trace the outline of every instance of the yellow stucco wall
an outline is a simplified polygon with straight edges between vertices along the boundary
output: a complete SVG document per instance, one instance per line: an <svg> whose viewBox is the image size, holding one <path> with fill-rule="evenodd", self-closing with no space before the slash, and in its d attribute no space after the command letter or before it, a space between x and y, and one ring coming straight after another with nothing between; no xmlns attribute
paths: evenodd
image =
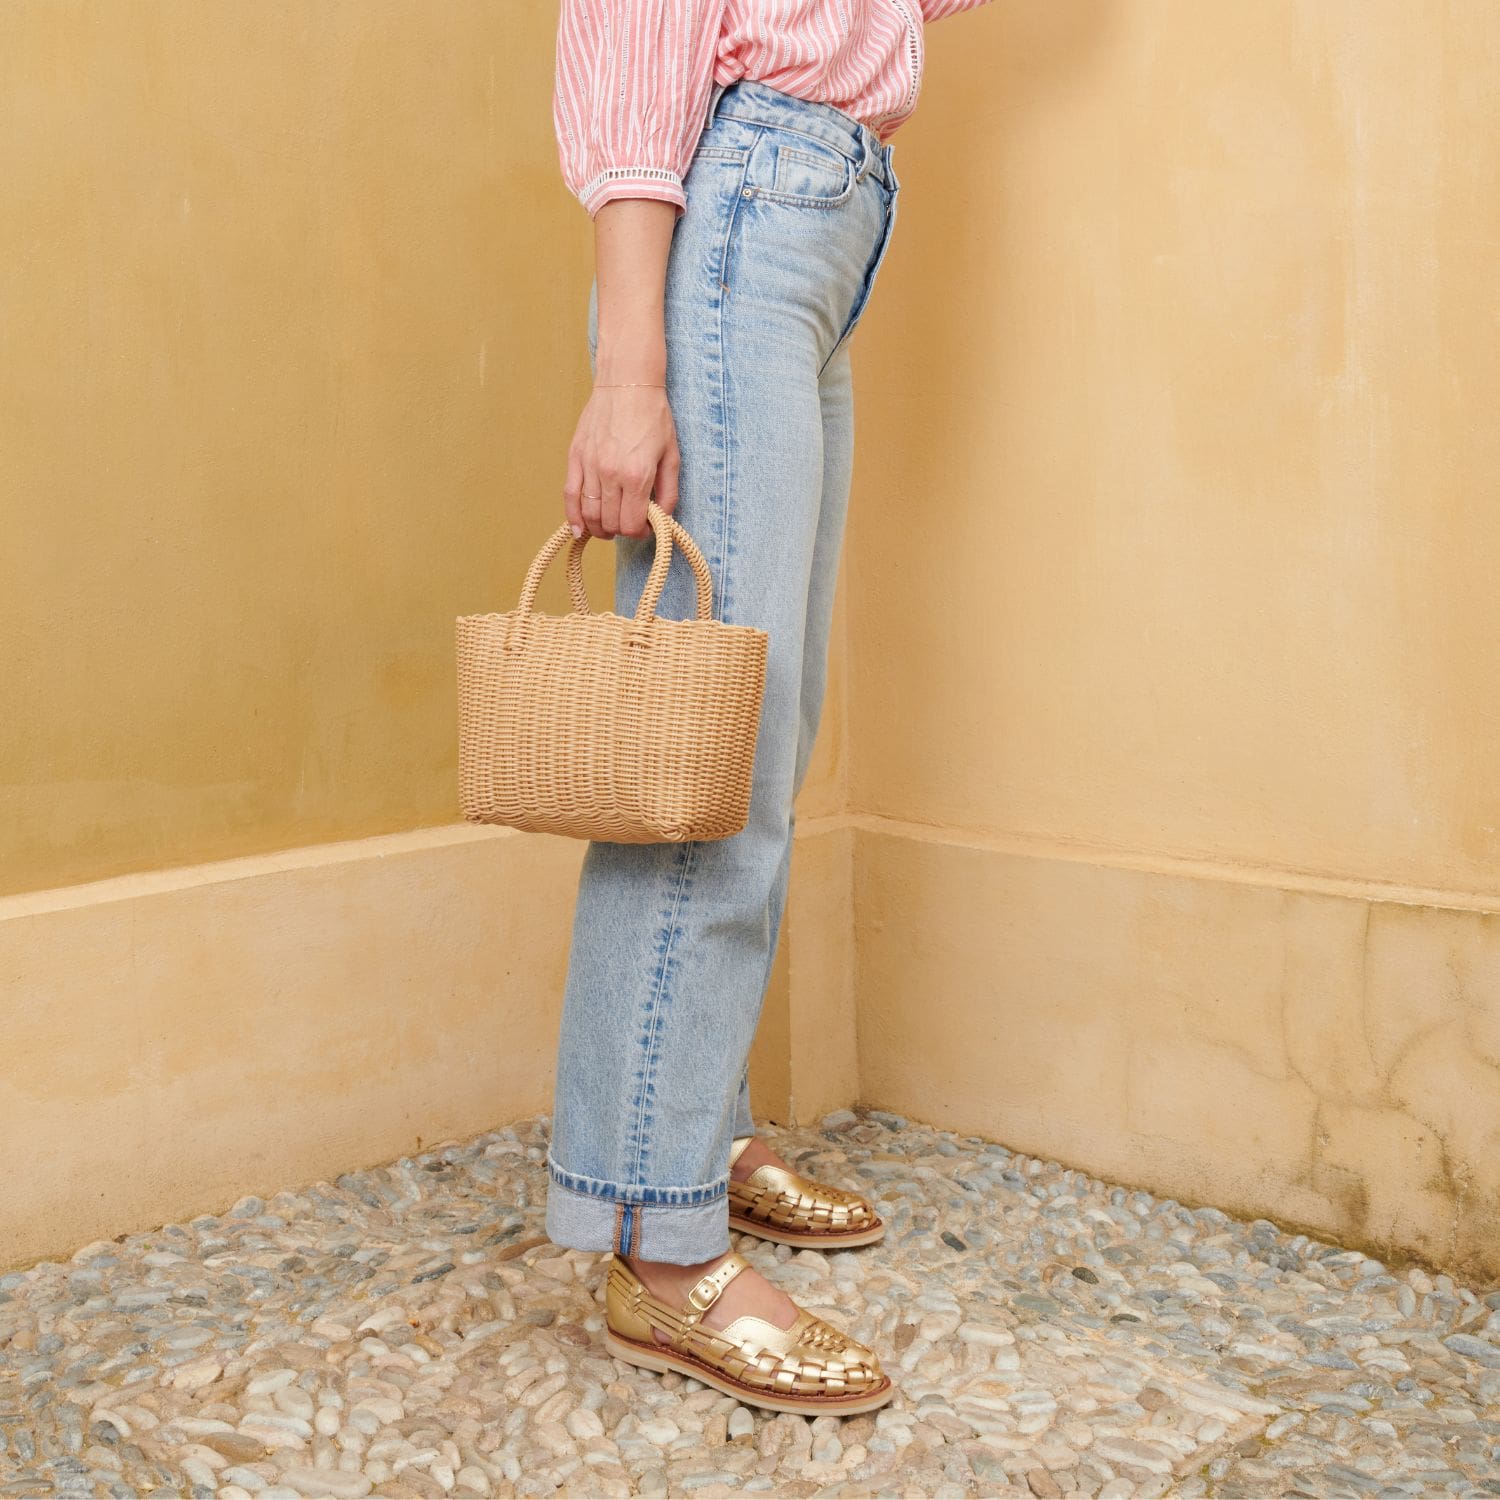
<svg viewBox="0 0 1500 1500"><path fill-rule="evenodd" d="M0 1219L0 1267L65 1253L89 1241L223 1209L241 1195L324 1178L468 1136L549 1106L557 1001L565 977L570 905L581 846L574 841L455 826L141 874L0 900L5 1066L0 1072L0 1152L8 1163Z"/></svg>
<svg viewBox="0 0 1500 1500"><path fill-rule="evenodd" d="M854 517L853 804L905 819L1500 895L1500 502L1500 306L1493 292L1500 227L1500 10L1485 0L1433 7L1388 0L1284 0L1248 7L1142 0L1128 5L1000 5L931 29L929 92L896 153L908 191L865 349L863 489Z"/></svg>
<svg viewBox="0 0 1500 1500"><path fill-rule="evenodd" d="M541 5L343 0L222 6L175 0L120 6L17 0L0 7L0 317L7 355L0 363L0 699L19 734L0 734L0 890L16 890L440 822L455 816L452 617L512 603L526 562L558 519L566 444L587 386L588 220L558 179L550 115L552 11ZM609 568L600 546L589 575L601 587Z"/></svg>
<svg viewBox="0 0 1500 1500"><path fill-rule="evenodd" d="M931 30L929 91L895 158L908 192L864 351L862 487L850 537L850 728L861 1091L866 1099L1184 1198L1284 1218L1337 1238L1500 1275L1500 775L1500 305L1493 294L1500 229L1500 11L1491 5L1289 0L1249 8L1146 0L1128 5L1003 5Z"/></svg>
<svg viewBox="0 0 1500 1500"><path fill-rule="evenodd" d="M0 892L33 889L119 873L439 823L456 815L452 621L457 613L510 606L530 558L560 516L566 446L587 389L586 310L592 251L590 221L559 178L550 111L554 13L548 6L344 0L228 7L164 0L145 6L68 6L20 0L0 7L0 265L6 357L0 364L0 627L0 701L24 733L0 736ZM609 548L595 544L588 565L596 608L608 607ZM566 597L549 579L549 608Z"/></svg>
<svg viewBox="0 0 1500 1500"><path fill-rule="evenodd" d="M1398 1261L1412 1256L1489 1281L1500 1275L1500 921L1494 912L1393 902L1202 862L1127 863L1076 850L870 818L855 830L860 1093L865 1100L1188 1202L1276 1221Z"/></svg>

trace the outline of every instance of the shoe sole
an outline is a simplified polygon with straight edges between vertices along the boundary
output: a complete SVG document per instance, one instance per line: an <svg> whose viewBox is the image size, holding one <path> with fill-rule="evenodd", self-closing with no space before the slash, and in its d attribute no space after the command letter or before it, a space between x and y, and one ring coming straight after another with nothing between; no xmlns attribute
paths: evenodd
<svg viewBox="0 0 1500 1500"><path fill-rule="evenodd" d="M658 1373L676 1372L710 1386L748 1405L776 1412L803 1415L835 1414L852 1415L867 1412L885 1405L895 1395L895 1387L888 1377L873 1391L847 1397L817 1397L777 1396L738 1382L692 1357L659 1345L649 1348L607 1329L605 1346L613 1356L631 1365Z"/></svg>
<svg viewBox="0 0 1500 1500"><path fill-rule="evenodd" d="M887 1228L883 1221L868 1229L844 1234L799 1233L777 1229L732 1215L728 1218L730 1229L773 1242L800 1248L851 1248L875 1243L884 1237Z"/></svg>

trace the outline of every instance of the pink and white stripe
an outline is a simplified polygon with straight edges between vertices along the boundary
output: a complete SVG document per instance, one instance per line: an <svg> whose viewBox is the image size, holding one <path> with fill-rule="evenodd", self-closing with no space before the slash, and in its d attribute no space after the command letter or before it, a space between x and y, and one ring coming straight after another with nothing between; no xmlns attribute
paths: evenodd
<svg viewBox="0 0 1500 1500"><path fill-rule="evenodd" d="M682 183L699 135L713 84L752 78L800 98L831 104L871 127L883 141L914 111L923 74L923 24L974 8L986 0L561 0L553 110L563 180L591 215L615 197L647 197L686 206Z"/></svg>

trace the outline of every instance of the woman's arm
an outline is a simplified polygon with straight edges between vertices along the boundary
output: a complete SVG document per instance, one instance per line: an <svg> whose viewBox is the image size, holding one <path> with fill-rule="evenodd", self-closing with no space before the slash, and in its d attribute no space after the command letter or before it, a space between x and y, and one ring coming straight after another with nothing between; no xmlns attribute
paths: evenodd
<svg viewBox="0 0 1500 1500"><path fill-rule="evenodd" d="M675 508L680 457L665 388L664 286L668 251L678 215L670 202L620 197L605 204L594 216L596 273L598 288L598 338L594 390L579 419L569 451L563 508L574 534L641 536L649 530L645 509L651 495L668 514Z"/></svg>
<svg viewBox="0 0 1500 1500"><path fill-rule="evenodd" d="M557 38L553 112L562 176L592 217L606 203L620 197L659 199L676 205L679 216L686 204L682 184L706 111L725 0L562 0Z"/></svg>
<svg viewBox="0 0 1500 1500"><path fill-rule="evenodd" d="M676 506L679 453L665 389L664 287L672 233L686 203L683 182L706 112L724 0L562 0L557 45L553 114L563 178L594 220L598 312L595 389L581 416L568 455L563 507L574 533L603 537L647 534L646 505L652 494L668 513Z"/></svg>

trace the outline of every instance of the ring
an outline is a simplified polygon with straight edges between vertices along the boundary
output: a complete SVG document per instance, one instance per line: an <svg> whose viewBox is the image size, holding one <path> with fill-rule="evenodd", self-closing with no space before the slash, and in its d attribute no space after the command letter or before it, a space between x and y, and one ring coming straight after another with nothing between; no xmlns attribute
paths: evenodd
<svg viewBox="0 0 1500 1500"><path fill-rule="evenodd" d="M590 495L584 492L581 498L588 500L597 500L601 498L599 495Z"/></svg>

